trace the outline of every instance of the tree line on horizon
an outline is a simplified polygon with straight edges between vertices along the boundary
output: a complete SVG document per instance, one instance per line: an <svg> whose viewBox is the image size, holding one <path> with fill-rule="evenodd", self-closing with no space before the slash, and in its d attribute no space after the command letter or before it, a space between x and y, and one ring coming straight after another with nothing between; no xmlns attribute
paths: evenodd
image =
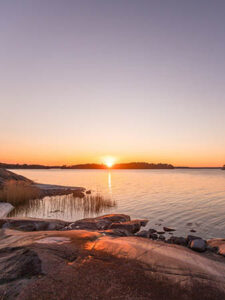
<svg viewBox="0 0 225 300"><path fill-rule="evenodd" d="M69 165L55 166L48 166L36 164L14 164L0 163L0 168L11 169L50 169L54 168L59 169L108 169L107 165L101 164L92 163L84 164L80 164L68 166ZM170 164L166 164L160 163L157 164L144 162L133 162L129 163L124 163L116 164L111 168L114 169L174 169L174 166Z"/></svg>

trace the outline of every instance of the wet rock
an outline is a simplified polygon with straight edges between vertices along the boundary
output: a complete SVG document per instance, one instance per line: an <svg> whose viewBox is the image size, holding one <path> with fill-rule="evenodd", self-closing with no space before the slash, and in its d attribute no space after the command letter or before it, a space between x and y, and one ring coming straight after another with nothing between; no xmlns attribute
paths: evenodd
<svg viewBox="0 0 225 300"><path fill-rule="evenodd" d="M211 239L207 240L207 244L209 248L210 247L213 248L215 252L223 256L225 256L225 239L219 238L215 238L217 239Z"/></svg>
<svg viewBox="0 0 225 300"><path fill-rule="evenodd" d="M136 232L136 236L147 238L149 238L149 231L145 230L143 230L141 231L137 233Z"/></svg>
<svg viewBox="0 0 225 300"><path fill-rule="evenodd" d="M183 237L181 237L173 236L169 238L166 242L170 244L175 244L185 246L189 245L188 244L187 240Z"/></svg>
<svg viewBox="0 0 225 300"><path fill-rule="evenodd" d="M189 243L189 247L193 250L198 252L202 252L206 251L206 242L202 239L195 239L190 242Z"/></svg>
<svg viewBox="0 0 225 300"><path fill-rule="evenodd" d="M165 232L169 232L176 231L175 229L167 227L163 227L163 229Z"/></svg>
<svg viewBox="0 0 225 300"><path fill-rule="evenodd" d="M0 225L2 228L6 228L19 230L24 231L32 231L53 230L62 230L65 226L69 225L69 222L61 221L62 220L46 219L42 219L28 218L22 219L12 218L9 218L5 219L0 219Z"/></svg>
<svg viewBox="0 0 225 300"><path fill-rule="evenodd" d="M188 235L187 237L187 241L188 243L192 241L193 240L197 239L201 239L201 237L196 236L192 235Z"/></svg>
<svg viewBox="0 0 225 300"><path fill-rule="evenodd" d="M141 221L139 220L134 220L130 221L121 223L112 223L109 228L110 229L125 229L130 232L133 233L135 233L139 231L141 227Z"/></svg>

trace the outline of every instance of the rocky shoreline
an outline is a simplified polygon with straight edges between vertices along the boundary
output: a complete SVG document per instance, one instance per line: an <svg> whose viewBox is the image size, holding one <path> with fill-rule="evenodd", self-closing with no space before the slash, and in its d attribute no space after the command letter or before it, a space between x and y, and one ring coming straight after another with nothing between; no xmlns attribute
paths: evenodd
<svg viewBox="0 0 225 300"><path fill-rule="evenodd" d="M205 241L197 237L190 236L186 238L172 237L168 240L163 241L154 229L147 230L143 229L149 220L131 220L128 215L120 214L111 214L92 218L83 219L71 223L60 220L25 218L27 219L7 218L0 219L0 299L121 299L152 299L156 300L169 299L206 299L213 300L225 298L225 239L217 239ZM204 252L198 253L202 245L200 241L204 242Z"/></svg>
<svg viewBox="0 0 225 300"><path fill-rule="evenodd" d="M206 240L196 235L187 235L187 237L177 236L170 236L167 240L164 235L166 231L172 232L176 230L170 228L164 227L164 231L158 231L153 228L147 230L143 227L147 226L148 220L144 219L139 219L131 220L130 216L122 214L109 214L93 218L86 218L72 222L50 219L26 218L4 218L0 219L0 228L5 229L9 229L25 231L62 230L60 231L75 230L86 230L94 232L95 231L107 236L118 237L129 237L131 236L139 238L164 242L164 243L177 245L185 247L197 252L209 252L225 256L225 239L221 238L215 238Z"/></svg>

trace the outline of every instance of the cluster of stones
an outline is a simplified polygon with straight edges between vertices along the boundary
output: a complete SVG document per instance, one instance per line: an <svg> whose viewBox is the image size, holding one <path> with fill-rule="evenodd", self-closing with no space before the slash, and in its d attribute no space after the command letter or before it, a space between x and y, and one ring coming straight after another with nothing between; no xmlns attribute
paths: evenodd
<svg viewBox="0 0 225 300"><path fill-rule="evenodd" d="M205 240L200 237L192 235L188 235L185 239L184 237L172 236L168 239L166 239L164 235L165 231L170 232L176 230L171 228L163 227L164 231L158 231L154 229L144 230L140 231L135 235L137 236L145 238L149 238L155 240L160 240L170 244L175 244L190 248L191 249L198 252L204 252L207 250L213 251L214 252L218 252L218 247L214 247L209 245L206 240Z"/></svg>

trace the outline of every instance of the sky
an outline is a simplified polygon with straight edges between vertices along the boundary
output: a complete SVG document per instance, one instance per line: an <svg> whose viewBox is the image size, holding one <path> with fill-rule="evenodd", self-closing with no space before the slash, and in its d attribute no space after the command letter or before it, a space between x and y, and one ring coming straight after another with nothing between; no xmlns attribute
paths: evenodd
<svg viewBox="0 0 225 300"><path fill-rule="evenodd" d="M0 0L0 157L0 162L17 163L69 164L93 162L99 163L105 155L114 156L118 162L140 161L170 163L177 166L220 166L225 164L225 0L209 0L163 0L90 0L74 1L66 0Z"/></svg>

